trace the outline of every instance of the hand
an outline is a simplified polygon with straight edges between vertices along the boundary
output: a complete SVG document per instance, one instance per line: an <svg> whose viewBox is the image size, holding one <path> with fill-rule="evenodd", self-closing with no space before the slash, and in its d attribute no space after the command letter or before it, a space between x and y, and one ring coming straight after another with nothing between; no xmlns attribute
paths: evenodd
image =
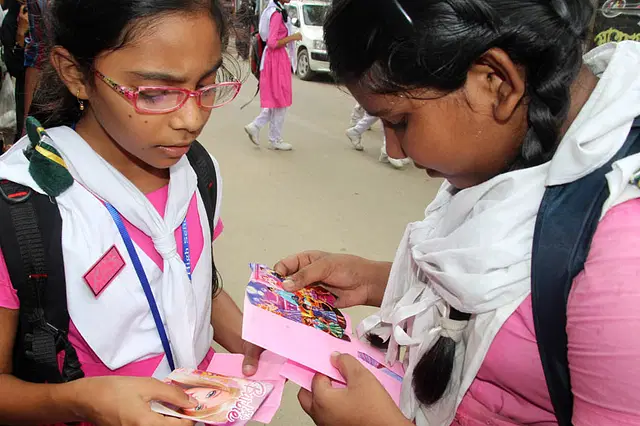
<svg viewBox="0 0 640 426"><path fill-rule="evenodd" d="M296 33L292 35L291 36L291 40L294 41L302 41L303 37L301 33Z"/></svg>
<svg viewBox="0 0 640 426"><path fill-rule="evenodd" d="M260 356L264 350L264 349L245 341L243 344L243 349L244 357L242 371L245 376L253 376L257 372L259 361Z"/></svg>
<svg viewBox="0 0 640 426"><path fill-rule="evenodd" d="M27 9L25 5L21 6L20 11L18 17L18 30L23 33L26 32L29 28L29 18Z"/></svg>
<svg viewBox="0 0 640 426"><path fill-rule="evenodd" d="M169 417L153 412L150 407L150 401L165 402L181 408L193 408L198 404L179 388L151 378L116 377L112 376L82 379L77 382L76 395L79 400L78 414L82 419L101 426L190 426L194 423L187 420Z"/></svg>
<svg viewBox="0 0 640 426"><path fill-rule="evenodd" d="M339 297L335 307L342 308L360 305L380 306L391 268L391 263L371 261L360 257L343 254L334 254L318 251L307 251L281 260L274 268L277 273L289 278L282 284L287 291L295 291L313 284L320 284Z"/></svg>
<svg viewBox="0 0 640 426"><path fill-rule="evenodd" d="M373 374L352 356L343 354L335 354L331 359L332 364L337 368L346 380L347 388L333 388L329 379L325 376L319 374L315 376L312 385L312 393L302 388L297 397L303 409L314 421L318 426L408 426L413 425L403 415L387 392Z"/></svg>

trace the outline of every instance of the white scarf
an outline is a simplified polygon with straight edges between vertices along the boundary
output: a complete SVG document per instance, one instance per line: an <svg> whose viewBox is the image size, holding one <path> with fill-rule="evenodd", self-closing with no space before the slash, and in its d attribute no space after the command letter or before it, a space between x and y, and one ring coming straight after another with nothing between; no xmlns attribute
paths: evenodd
<svg viewBox="0 0 640 426"><path fill-rule="evenodd" d="M61 153L71 173L78 182L100 199L113 205L117 211L133 225L153 239L154 248L163 258L163 272L161 280L162 304L159 308L163 315L176 367L195 368L199 362L194 351L195 345L194 341L196 321L196 311L192 285L188 277L184 263L178 254L174 234L175 230L180 227L186 216L187 209L197 187L197 178L185 156L170 170L169 193L164 220L144 194L125 177L102 158L81 138L70 129L61 128L53 130L52 135L56 140L64 140L64 144L56 144L62 148ZM60 198L60 203L64 206L64 193Z"/></svg>
<svg viewBox="0 0 640 426"><path fill-rule="evenodd" d="M360 334L372 331L390 339L388 362L397 359L399 345L408 347L407 368L401 396L401 410L418 425L443 426L452 422L458 406L475 378L497 332L530 292L530 261L535 220L546 185L555 185L575 181L606 163L623 145L635 116L640 115L640 43L626 42L599 47L586 56L585 61L601 79L592 95L563 139L552 161L537 167L503 174L477 186L457 192L447 183L443 184L436 198L426 211L424 220L409 225L398 249L380 312L364 320L358 330ZM443 398L431 407L421 407L412 389L413 372L417 362L439 336L447 336L458 342L451 381ZM640 189L627 184L630 178L640 167L640 154L616 162L608 178L611 195L603 211L623 201L640 197ZM447 320L448 306L474 315L468 324Z"/></svg>

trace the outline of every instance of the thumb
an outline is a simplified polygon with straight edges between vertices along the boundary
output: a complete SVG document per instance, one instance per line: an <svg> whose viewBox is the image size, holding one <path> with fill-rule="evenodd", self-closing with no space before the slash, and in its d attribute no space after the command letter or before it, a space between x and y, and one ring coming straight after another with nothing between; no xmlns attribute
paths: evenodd
<svg viewBox="0 0 640 426"><path fill-rule="evenodd" d="M149 388L146 396L148 401L156 401L170 404L180 408L192 408L198 405L198 401L186 394L183 390L176 386L165 383L155 379L151 379Z"/></svg>
<svg viewBox="0 0 640 426"><path fill-rule="evenodd" d="M299 270L299 271L287 278L283 283L283 287L290 292L294 292L313 284L323 282L330 276L332 269L332 265L330 261L330 257L323 257Z"/></svg>
<svg viewBox="0 0 640 426"><path fill-rule="evenodd" d="M331 363L341 374L345 379L347 385L349 385L356 381L361 374L369 371L355 358L348 354L341 354L335 351L331 356Z"/></svg>
<svg viewBox="0 0 640 426"><path fill-rule="evenodd" d="M245 376L252 376L257 372L259 360L260 356L264 349L250 343L246 342L244 344L244 355L242 371Z"/></svg>

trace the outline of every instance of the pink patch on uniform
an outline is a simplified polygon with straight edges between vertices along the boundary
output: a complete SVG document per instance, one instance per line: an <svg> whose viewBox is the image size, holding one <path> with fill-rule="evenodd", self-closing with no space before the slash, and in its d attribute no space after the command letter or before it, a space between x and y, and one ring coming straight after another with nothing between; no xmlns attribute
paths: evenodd
<svg viewBox="0 0 640 426"><path fill-rule="evenodd" d="M91 289L96 297L100 295L108 285L112 282L125 266L124 260L118 250L114 245L96 262L84 276L85 281Z"/></svg>

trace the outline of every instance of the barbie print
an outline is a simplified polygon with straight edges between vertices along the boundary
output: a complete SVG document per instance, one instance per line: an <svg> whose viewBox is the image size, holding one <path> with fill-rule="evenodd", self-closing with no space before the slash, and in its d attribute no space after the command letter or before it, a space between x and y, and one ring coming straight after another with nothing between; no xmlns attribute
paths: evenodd
<svg viewBox="0 0 640 426"><path fill-rule="evenodd" d="M165 382L182 388L186 394L197 400L197 405L189 409L182 409L154 402L152 408L158 413L170 416L182 418L213 425L232 425L237 426L246 424L254 415L273 389L273 385L267 382L228 377L207 372L187 369L178 369L168 376Z"/></svg>

